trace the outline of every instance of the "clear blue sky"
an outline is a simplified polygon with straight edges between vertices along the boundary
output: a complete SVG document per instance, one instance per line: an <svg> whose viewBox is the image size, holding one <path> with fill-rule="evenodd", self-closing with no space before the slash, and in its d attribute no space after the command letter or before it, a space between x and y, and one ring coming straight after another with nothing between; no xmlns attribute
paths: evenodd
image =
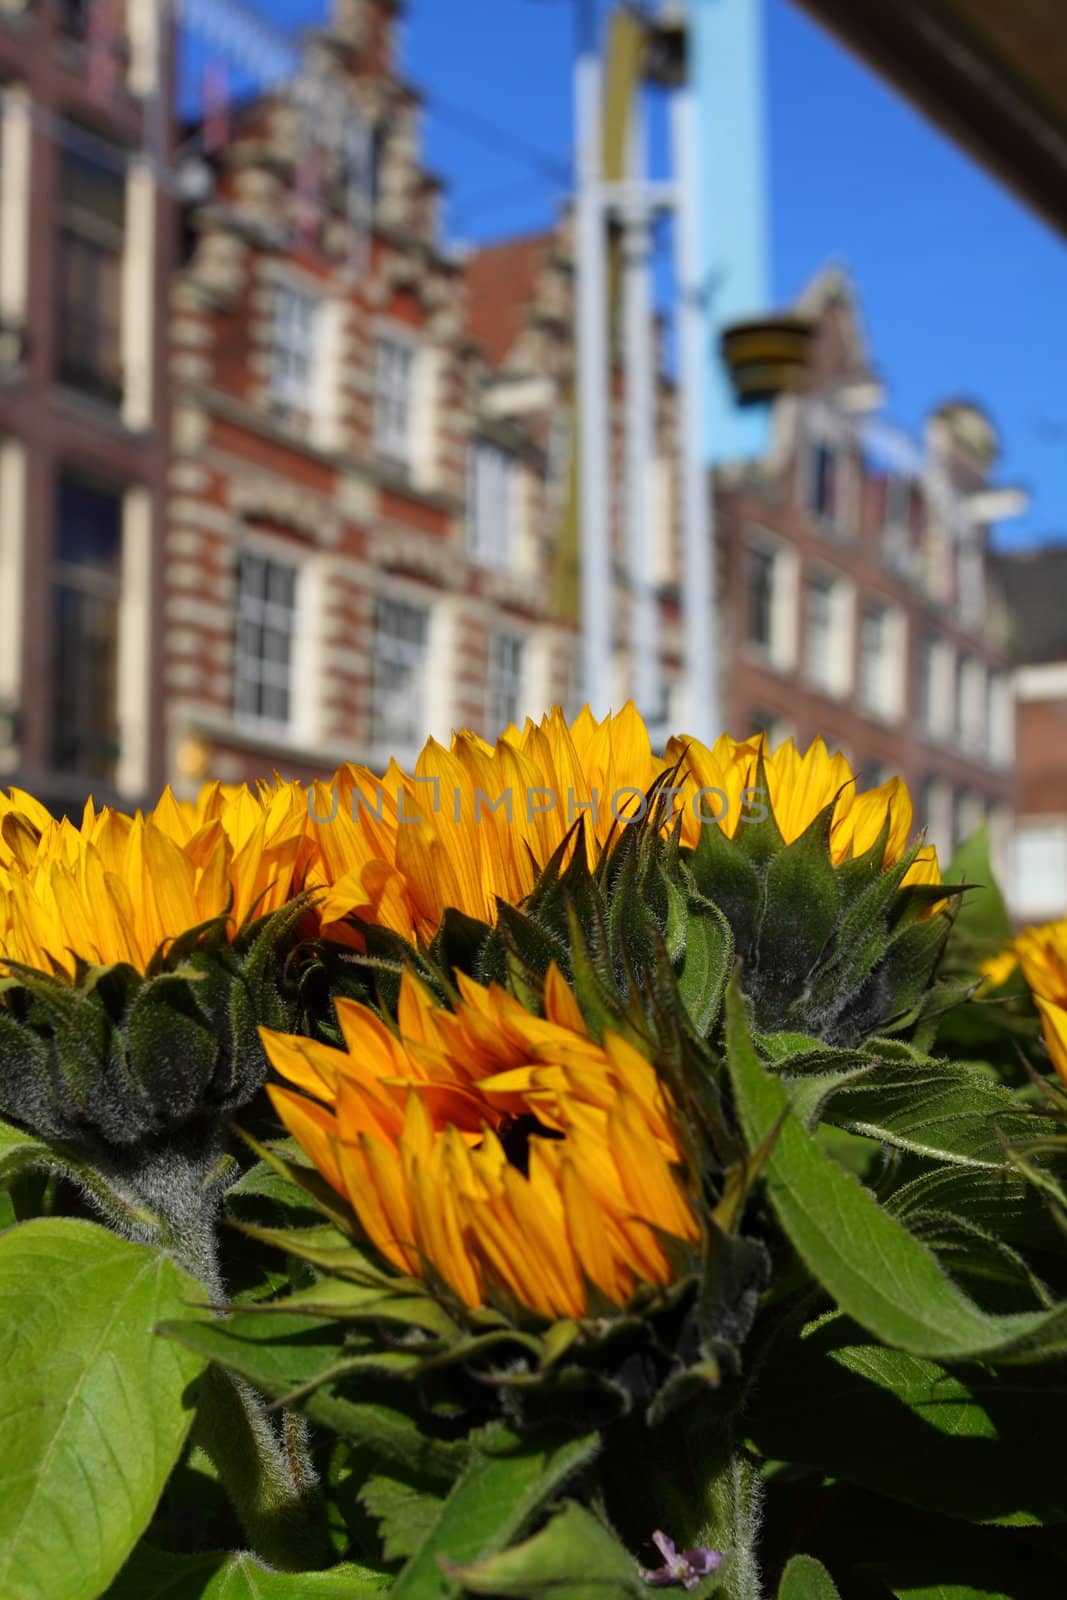
<svg viewBox="0 0 1067 1600"><path fill-rule="evenodd" d="M1005 445L1001 478L1026 485L1033 496L1030 513L1002 530L1005 544L1067 533L1067 246L786 0L766 0L771 210L775 299L785 303L828 260L848 267L858 289L872 353L888 385L890 415L913 430L933 403L960 393L981 401L996 419ZM426 91L425 148L427 163L449 182L449 236L478 241L544 226L564 191L571 141L571 64L575 33L572 0L409 0L403 31L402 70ZM259 0L258 10L291 28L323 17L327 0Z"/></svg>

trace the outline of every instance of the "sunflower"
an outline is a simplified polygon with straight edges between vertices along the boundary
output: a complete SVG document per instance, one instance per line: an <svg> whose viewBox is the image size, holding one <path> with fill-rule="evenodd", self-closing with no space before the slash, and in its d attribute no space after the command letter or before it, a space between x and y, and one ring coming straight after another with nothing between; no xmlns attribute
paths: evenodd
<svg viewBox="0 0 1067 1600"><path fill-rule="evenodd" d="M796 841L829 805L834 807L829 839L830 856L835 866L867 852L887 828L883 869L893 867L906 852L912 830L913 808L908 788L898 776L864 793L843 753L830 751L820 736L802 753L791 738L772 750L762 736L741 742L723 734L711 748L683 737L673 738L666 747L666 764L679 767L683 786L682 838L694 844L700 825L713 816L730 838L766 804L786 845ZM905 885L940 881L936 849L924 846L903 880ZM759 763L761 755L766 794L762 792ZM713 793L715 801L700 800L698 796Z"/></svg>
<svg viewBox="0 0 1067 1600"><path fill-rule="evenodd" d="M225 789L216 784L207 786L196 802L179 802L168 789L152 812L132 816L87 802L80 824L54 819L31 797L15 790L0 799L0 961L76 978L79 962L103 966L124 961L143 973L157 953L182 933L224 916L232 934L251 917L279 909L292 898L295 872L303 850L306 811L299 796L283 786L263 786L257 795L245 788Z"/></svg>
<svg viewBox="0 0 1067 1600"><path fill-rule="evenodd" d="M307 886L321 891L319 914L327 937L352 941L345 921L353 916L391 928L409 940L433 938L446 907L492 923L498 897L515 906L533 890L539 873L581 818L581 843L590 861L626 823L646 815L651 787L665 784L664 821L679 820L683 844L695 846L702 827L715 823L732 838L766 801L786 843L796 840L827 805L835 806L829 846L835 864L867 851L886 829L883 867L893 867L906 850L914 816L907 788L899 778L861 794L847 760L817 738L803 755L790 739L772 752L761 738L739 741L724 735L710 748L684 737L672 739L663 757L654 755L646 726L632 704L598 722L586 707L570 725L558 707L540 721L508 729L493 747L468 731L455 734L448 749L431 739L409 776L394 763L381 779L365 768L344 766L329 783L311 786L308 809L309 857ZM905 885L939 882L936 851L924 846L907 872ZM760 756L768 794L761 795Z"/></svg>
<svg viewBox="0 0 1067 1600"><path fill-rule="evenodd" d="M1024 929L1009 948L1018 963L1031 990L1042 1021L1044 1038L1055 1070L1063 1081L1067 1084L1067 917L1044 925Z"/></svg>
<svg viewBox="0 0 1067 1600"><path fill-rule="evenodd" d="M587 1314L592 1296L623 1307L641 1284L665 1286L677 1275L677 1247L694 1246L700 1234L687 1191L670 1102L649 1060L610 1031L598 1042L590 1037L574 996L554 966L544 982L544 1017L535 1016L507 993L457 975L460 996L454 1011L443 1010L409 969L402 978L395 1031L370 1008L354 1001L336 1002L344 1049L262 1029L263 1044L274 1067L295 1089L271 1086L269 1092L280 1117L317 1169L350 1203L371 1242L400 1273L444 1284L468 1308L492 1303L547 1319Z"/></svg>

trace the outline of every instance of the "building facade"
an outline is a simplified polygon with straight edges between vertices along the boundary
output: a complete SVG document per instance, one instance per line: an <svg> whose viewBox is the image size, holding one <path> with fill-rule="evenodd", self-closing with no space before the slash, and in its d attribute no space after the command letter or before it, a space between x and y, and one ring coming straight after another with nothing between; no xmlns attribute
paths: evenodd
<svg viewBox="0 0 1067 1600"><path fill-rule="evenodd" d="M1011 618L1017 727L1017 771L1016 816L1012 856L1005 882L1012 913L1023 923L1062 917L1067 911L1067 606L1067 546L1061 544L1000 556L996 568L1007 599Z"/></svg>
<svg viewBox="0 0 1067 1600"><path fill-rule="evenodd" d="M906 779L932 841L947 855L981 821L988 818L999 853L1006 847L1013 797L1014 728L1007 611L988 547L990 522L1016 506L1018 496L992 486L997 438L986 416L972 404L947 404L929 418L921 444L910 441L878 420L879 395L848 280L834 271L819 277L794 310L811 333L806 360L795 389L773 402L768 450L761 459L724 465L716 475L722 680L727 724L733 729L766 728L776 738L792 733L803 746L819 733L843 750L868 784L897 773Z"/></svg>
<svg viewBox="0 0 1067 1600"><path fill-rule="evenodd" d="M564 535L571 484L572 271L568 220L545 236L465 255L441 246L435 182L419 162L417 96L394 70L396 7L388 0L353 0L308 44L300 79L240 111L224 153L214 159L210 197L187 212L185 255L172 289L173 448L168 509L163 695L168 774L187 789L208 773L234 780L276 769L307 779L342 759L411 761L428 734L446 740L457 725L491 736L556 702L578 708L576 607L566 599L568 561L577 554ZM617 508L618 699L628 695L622 514ZM664 450L670 449L672 394L663 380L659 400ZM671 672L677 665L667 600L668 631L657 649ZM613 436L621 468L622 390L617 383ZM669 518L669 471L663 458L663 517Z"/></svg>
<svg viewBox="0 0 1067 1600"><path fill-rule="evenodd" d="M106 9L87 0L2 0L0 12L0 776L31 788L57 809L79 808L90 788L101 798L137 803L158 788L165 774L158 690L161 669L162 555L168 438L166 299L176 210L169 184L171 148L170 50L154 0L134 0Z"/></svg>
<svg viewBox="0 0 1067 1600"><path fill-rule="evenodd" d="M125 29L103 53L87 7L0 3L0 221L0 771L65 809L87 794L135 805L169 781L189 793L207 776L249 780L275 770L306 780L345 760L411 762L426 737L469 725L489 737L553 704L580 707L574 437L574 278L570 216L542 234L462 254L441 244L438 185L419 157L419 97L397 72L395 0L345 0L307 45L297 79L230 112L224 137L192 129L181 206L154 3L128 0ZM822 736L845 751L868 783L901 772L936 843L946 852L984 816L1002 839L1012 801L1013 705L1005 614L986 547L1006 497L992 486L997 438L974 405L942 406L917 445L873 419L878 392L849 284L824 273L793 310L804 335L804 370L770 404L765 452L718 468L713 479L721 698L729 731ZM637 659L655 663L655 703L644 708L658 738L675 730L683 673L676 401L661 358L656 363L654 472L648 487L655 603L633 605L625 511L625 364L616 329L611 390L613 678L617 705L635 692Z"/></svg>

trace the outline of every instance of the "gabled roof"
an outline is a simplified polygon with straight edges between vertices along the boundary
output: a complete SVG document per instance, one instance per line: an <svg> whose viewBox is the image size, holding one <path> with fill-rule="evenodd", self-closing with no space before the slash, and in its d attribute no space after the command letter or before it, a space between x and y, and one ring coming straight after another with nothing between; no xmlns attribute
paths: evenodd
<svg viewBox="0 0 1067 1600"><path fill-rule="evenodd" d="M1012 619L1013 652L1018 662L1031 664L1067 660L1067 542L995 556L994 569L1002 585Z"/></svg>
<svg viewBox="0 0 1067 1600"><path fill-rule="evenodd" d="M482 349L489 363L497 367L503 363L522 330L525 312L535 299L539 274L555 241L551 231L502 241L476 250L464 265L468 291L468 326L471 337Z"/></svg>

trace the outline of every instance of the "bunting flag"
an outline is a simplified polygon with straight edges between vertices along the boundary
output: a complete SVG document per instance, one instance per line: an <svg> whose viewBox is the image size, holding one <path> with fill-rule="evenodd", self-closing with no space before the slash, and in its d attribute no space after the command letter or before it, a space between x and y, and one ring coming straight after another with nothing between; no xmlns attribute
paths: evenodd
<svg viewBox="0 0 1067 1600"><path fill-rule="evenodd" d="M118 23L115 0L91 0L86 29L86 38L89 94L97 101L110 102L114 96L118 79Z"/></svg>
<svg viewBox="0 0 1067 1600"><path fill-rule="evenodd" d="M230 138L228 78L225 60L216 58L209 62L204 73L203 92L202 150L205 155L217 154L225 148Z"/></svg>

